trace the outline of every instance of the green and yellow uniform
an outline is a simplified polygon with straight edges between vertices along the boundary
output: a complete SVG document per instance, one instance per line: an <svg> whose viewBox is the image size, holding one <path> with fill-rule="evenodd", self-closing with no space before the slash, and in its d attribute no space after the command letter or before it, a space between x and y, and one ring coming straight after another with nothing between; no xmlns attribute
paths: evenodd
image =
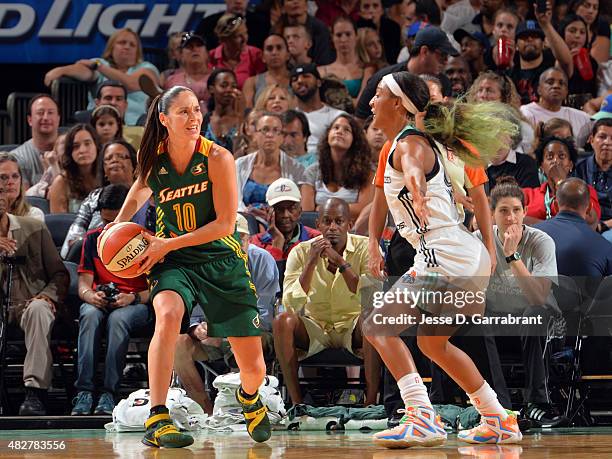
<svg viewBox="0 0 612 459"><path fill-rule="evenodd" d="M163 261L154 266L148 275L151 297L163 290L172 290L181 295L189 315L196 303L202 307L207 319L209 336L223 337L228 336L255 336L260 334L255 289L248 270L247 258L238 241L238 234L234 233L220 239L196 246L185 247L168 253ZM190 162L182 175L176 172L170 160L166 143L159 144L157 163L149 175L147 185L152 189L156 207L156 236L162 238L177 237L195 230L215 220L216 216L213 200L213 186L208 173L208 155L215 144L200 136Z"/></svg>

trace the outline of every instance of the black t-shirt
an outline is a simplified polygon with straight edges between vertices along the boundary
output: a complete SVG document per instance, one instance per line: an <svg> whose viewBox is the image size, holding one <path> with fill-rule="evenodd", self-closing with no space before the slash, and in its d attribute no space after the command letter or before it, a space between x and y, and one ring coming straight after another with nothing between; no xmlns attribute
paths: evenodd
<svg viewBox="0 0 612 459"><path fill-rule="evenodd" d="M579 94L585 94L590 93L592 97L596 97L598 88L597 79L598 63L590 55L589 57L593 73L593 78L590 80L583 80L575 64L573 74L568 83L568 95Z"/></svg>
<svg viewBox="0 0 612 459"><path fill-rule="evenodd" d="M248 9L245 16L248 34L248 44L261 49L265 40L269 36L270 30L270 19L269 14ZM218 39L214 31L218 21L225 12L221 12L206 17L201 21L195 32L206 39L207 50L211 50L220 44Z"/></svg>
<svg viewBox="0 0 612 459"><path fill-rule="evenodd" d="M528 155L516 152L516 164L506 161L499 165L489 166L486 171L489 181L485 186L488 194L494 188L497 178L503 176L511 176L515 178L521 188L536 188L540 186L536 161Z"/></svg>
<svg viewBox="0 0 612 459"><path fill-rule="evenodd" d="M590 45L592 45L595 40L597 36L603 36L609 38L610 38L610 25L607 21L600 17L597 20L597 22L595 30L595 34L593 34L592 39Z"/></svg>
<svg viewBox="0 0 612 459"><path fill-rule="evenodd" d="M520 59L517 52L515 58L514 67L510 70L509 75L514 82L517 90L521 98L521 104L524 105L529 103L538 101L537 89L540 75L546 70L554 66L556 60L551 50L547 49L543 51L543 59L541 63L538 67L532 69L526 70L520 68Z"/></svg>
<svg viewBox="0 0 612 459"><path fill-rule="evenodd" d="M308 14L305 26L311 31L313 43L309 53L315 63L320 66L330 64L334 62L336 57L335 52L332 46L330 30L322 21Z"/></svg>
<svg viewBox="0 0 612 459"><path fill-rule="evenodd" d="M369 105L370 101L374 95L377 87L380 81L385 75L396 72L407 70L407 60L384 68L375 73L369 80L357 104L355 115L358 118L365 120L371 115L371 109ZM436 75L440 80L443 86L443 95L450 97L452 94L452 88L451 83L447 76L443 74Z"/></svg>

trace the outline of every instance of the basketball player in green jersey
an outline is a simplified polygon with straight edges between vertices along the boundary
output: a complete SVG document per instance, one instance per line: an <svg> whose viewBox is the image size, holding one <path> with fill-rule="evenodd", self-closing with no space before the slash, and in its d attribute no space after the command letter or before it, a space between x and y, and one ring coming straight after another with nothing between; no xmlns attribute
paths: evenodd
<svg viewBox="0 0 612 459"><path fill-rule="evenodd" d="M196 303L201 305L208 320L208 334L213 337L228 337L240 371L241 385L235 396L243 408L249 434L257 442L265 441L272 435L266 408L259 398L258 389L264 380L266 369L263 356L255 291L248 272L246 255L241 249L235 231L238 195L234 159L229 151L200 136L202 117L197 97L189 88L176 86L156 97L150 108L138 158L138 175L115 222L126 222L153 194L157 215L156 235L144 234L149 243L147 250L139 257L140 272L148 272L150 292L156 316L155 330L148 353L151 412L145 426L144 444L159 447L184 447L193 443L193 438L178 431L172 423L165 403L174 360L175 344L183 323Z"/></svg>

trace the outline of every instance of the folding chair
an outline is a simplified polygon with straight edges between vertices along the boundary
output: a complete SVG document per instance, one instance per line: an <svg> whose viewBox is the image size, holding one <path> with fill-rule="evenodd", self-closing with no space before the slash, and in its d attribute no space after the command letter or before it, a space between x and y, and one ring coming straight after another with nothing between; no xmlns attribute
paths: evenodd
<svg viewBox="0 0 612 459"><path fill-rule="evenodd" d="M582 350L586 337L612 337L612 276L608 276L601 282L594 295L592 300L587 299L581 308L585 311L579 315L578 327L574 350L571 381L566 414L572 420L580 410L588 398L586 394L582 394L580 406L574 407L578 385L588 381L588 384L612 380L612 374L603 375L599 374L591 375L584 375L585 369L582 360Z"/></svg>

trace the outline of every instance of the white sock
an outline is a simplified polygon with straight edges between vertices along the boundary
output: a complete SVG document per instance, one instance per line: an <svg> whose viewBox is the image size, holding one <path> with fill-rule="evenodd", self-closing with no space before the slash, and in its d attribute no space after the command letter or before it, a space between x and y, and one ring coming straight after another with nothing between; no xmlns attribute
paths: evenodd
<svg viewBox="0 0 612 459"><path fill-rule="evenodd" d="M506 411L499 402L495 392L485 380L483 384L478 390L473 393L468 395L472 404L481 415L489 415L493 414L498 415L504 420L509 416Z"/></svg>
<svg viewBox="0 0 612 459"><path fill-rule="evenodd" d="M401 397L407 407L408 406L415 405L428 407L432 408L432 406L428 396L426 387L423 383L419 373L411 373L405 375L398 380L397 383L400 390Z"/></svg>

